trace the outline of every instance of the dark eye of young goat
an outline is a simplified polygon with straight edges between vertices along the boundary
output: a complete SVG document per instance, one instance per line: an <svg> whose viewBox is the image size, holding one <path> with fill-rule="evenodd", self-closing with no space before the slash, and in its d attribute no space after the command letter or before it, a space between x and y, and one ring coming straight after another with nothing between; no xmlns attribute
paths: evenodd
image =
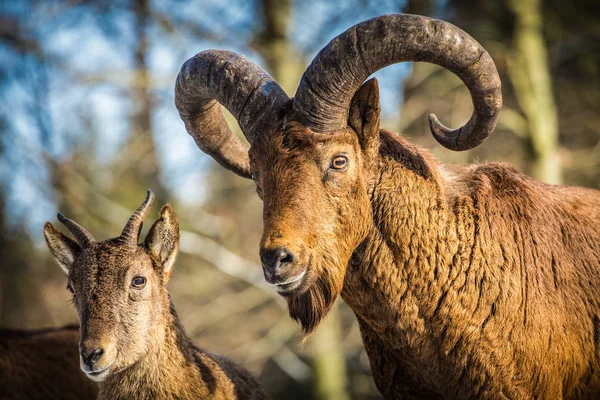
<svg viewBox="0 0 600 400"><path fill-rule="evenodd" d="M141 289L145 287L146 283L146 278L141 276L137 276L133 278L131 282L131 287L135 289Z"/></svg>
<svg viewBox="0 0 600 400"><path fill-rule="evenodd" d="M348 159L346 156L342 155L335 155L332 159L331 163L330 168L337 171L343 171L347 169L348 163Z"/></svg>
<svg viewBox="0 0 600 400"><path fill-rule="evenodd" d="M66 288L67 288L72 295L75 296L75 292L71 285L69 283Z"/></svg>

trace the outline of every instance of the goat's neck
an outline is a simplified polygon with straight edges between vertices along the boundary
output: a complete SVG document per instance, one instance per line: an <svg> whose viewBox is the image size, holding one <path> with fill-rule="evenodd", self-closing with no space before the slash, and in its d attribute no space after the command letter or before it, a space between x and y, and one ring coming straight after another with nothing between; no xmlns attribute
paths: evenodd
<svg viewBox="0 0 600 400"><path fill-rule="evenodd" d="M449 211L437 165L427 154L416 151L402 159L410 168L395 159L383 156L379 166L379 173L370 191L373 214L373 222L367 237L355 251L348 267L342 296L358 317L364 336L376 341L388 351L409 351L424 340L432 340L425 335L428 325L429 305L436 304L441 295L444 278L449 272L443 269L450 265L450 260L441 259L456 252L456 237L448 237L453 220Z"/></svg>
<svg viewBox="0 0 600 400"><path fill-rule="evenodd" d="M99 384L100 392L99 399L128 399L133 398L142 399L179 398L183 399L188 398L193 394L209 393L194 360L194 348L184 331L179 321L171 302L167 299L164 306L171 310L167 314L164 325L160 326L157 330L146 355L126 369L112 375Z"/></svg>

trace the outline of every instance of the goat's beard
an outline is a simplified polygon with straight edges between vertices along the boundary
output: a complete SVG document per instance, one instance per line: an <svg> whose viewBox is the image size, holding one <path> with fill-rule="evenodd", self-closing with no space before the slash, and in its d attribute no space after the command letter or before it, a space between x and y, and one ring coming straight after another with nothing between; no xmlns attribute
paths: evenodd
<svg viewBox="0 0 600 400"><path fill-rule="evenodd" d="M326 268L320 272L317 278L307 291L299 295L286 297L290 317L301 324L302 329L307 337L315 330L330 310L341 292L344 280L343 277L345 271L341 271L337 268Z"/></svg>

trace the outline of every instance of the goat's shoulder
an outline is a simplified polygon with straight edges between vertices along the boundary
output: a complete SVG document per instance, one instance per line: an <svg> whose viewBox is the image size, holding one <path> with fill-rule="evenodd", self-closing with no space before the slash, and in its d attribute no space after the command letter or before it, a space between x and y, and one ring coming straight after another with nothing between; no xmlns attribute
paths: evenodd
<svg viewBox="0 0 600 400"><path fill-rule="evenodd" d="M511 165L506 163L493 162L493 163L459 165L457 164L440 164L439 169L446 195L450 198L462 196L493 196L498 197L509 196L507 197L528 195L536 190L537 182L523 174Z"/></svg>
<svg viewBox="0 0 600 400"><path fill-rule="evenodd" d="M227 357L207 352L198 347L194 346L194 351L195 363L202 377L211 393L221 392L226 393L234 393L236 399L267 399L268 397L260 384L246 369Z"/></svg>
<svg viewBox="0 0 600 400"><path fill-rule="evenodd" d="M447 196L452 197L466 195L471 197L482 196L498 201L516 201L520 204L535 207L564 207L571 208L573 212L585 209L597 218L600 207L600 191L587 188L573 186L548 184L530 177L519 171L512 164L497 162L462 165L446 164L440 164L439 169L445 188Z"/></svg>
<svg viewBox="0 0 600 400"><path fill-rule="evenodd" d="M379 153L380 157L388 160L392 160L394 164L399 164L408 170L425 179L429 179L434 178L436 174L437 162L428 150L413 144L404 138L399 134L382 129L380 132L380 144Z"/></svg>
<svg viewBox="0 0 600 400"><path fill-rule="evenodd" d="M216 399L220 398L255 399L266 399L264 392L258 381L248 372L242 367L225 357L210 353L195 345L191 339L186 335L185 330L179 319L175 308L172 302L170 304L170 313L172 317L171 328L176 339L178 351L182 354L185 360L188 365L195 365L195 369L201 380L211 397ZM255 395L262 393L263 396Z"/></svg>

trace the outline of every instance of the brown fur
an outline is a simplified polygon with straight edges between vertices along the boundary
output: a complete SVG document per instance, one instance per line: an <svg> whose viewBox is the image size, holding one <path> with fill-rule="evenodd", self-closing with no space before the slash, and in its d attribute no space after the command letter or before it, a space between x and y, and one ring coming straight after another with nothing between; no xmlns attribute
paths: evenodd
<svg viewBox="0 0 600 400"><path fill-rule="evenodd" d="M547 185L536 181L503 164L456 166L439 164L427 152L388 132L379 130L379 95L376 81L371 80L357 92L350 107L349 126L333 135L316 134L293 120L274 133L255 140L250 151L251 166L264 206L264 232L261 248L286 247L298 257L286 267L293 277L305 270L303 281L294 290L285 293L290 313L308 334L315 329L340 293L357 316L377 386L386 398L599 398L600 389L600 192L589 189ZM347 171L332 171L329 161L338 153L345 153L349 161Z"/></svg>
<svg viewBox="0 0 600 400"><path fill-rule="evenodd" d="M96 398L98 390L96 384L85 377L84 373L79 368L79 360L77 348L79 339L79 330L77 326L31 331L0 329L0 399L7 400L38 399L42 400L51 399L75 400Z"/></svg>
<svg viewBox="0 0 600 400"><path fill-rule="evenodd" d="M268 398L261 386L247 371L228 360L208 353L194 346L181 325L167 291L167 285L177 253L179 240L179 226L174 212L168 204L160 211L160 217L151 228L143 246L132 247L118 238L92 243L86 247L80 248L48 222L45 227L45 234L48 245L59 263L68 273L69 286L74 290L74 299L81 325L81 349L102 348L105 352L93 368L81 361L81 367L91 379L98 381L100 399L261 399ZM140 289L133 287L134 277L146 278L146 285Z"/></svg>

